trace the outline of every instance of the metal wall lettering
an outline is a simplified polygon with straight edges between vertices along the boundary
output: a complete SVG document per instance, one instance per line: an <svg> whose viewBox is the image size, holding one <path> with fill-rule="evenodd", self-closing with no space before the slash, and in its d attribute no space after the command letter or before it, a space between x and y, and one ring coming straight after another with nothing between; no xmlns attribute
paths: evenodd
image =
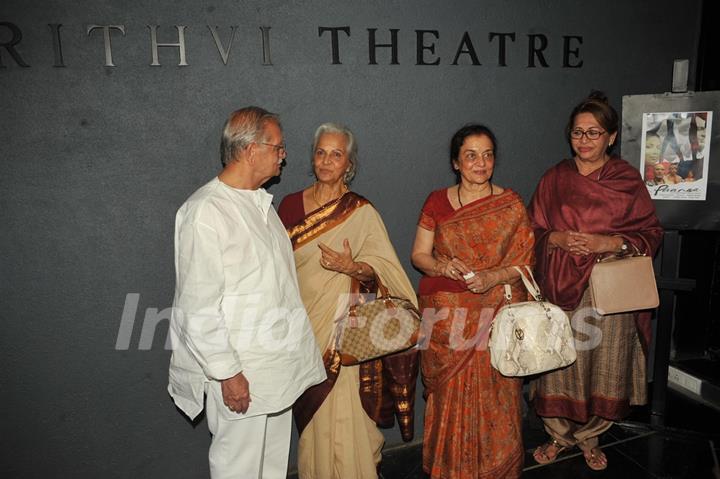
<svg viewBox="0 0 720 479"><path fill-rule="evenodd" d="M396 65L399 64L398 59L397 36L399 29L389 29L391 36L390 43L382 44L376 43L376 28L368 28L368 38L369 60L369 65L377 65L376 56L376 52L378 48L391 48L391 60L390 64Z"/></svg>
<svg viewBox="0 0 720 479"><path fill-rule="evenodd" d="M324 33L329 31L331 35L331 44L332 64L343 64L340 60L339 47L339 43L338 32L343 31L350 38L350 26L344 26L342 27L318 27L318 36L322 37Z"/></svg>
<svg viewBox="0 0 720 479"><path fill-rule="evenodd" d="M481 65L477 55L471 39L469 33L465 31L459 46L458 47L455 57L451 65L458 65L458 60L461 54L468 54L470 58L473 65Z"/></svg>
<svg viewBox="0 0 720 479"><path fill-rule="evenodd" d="M125 29L124 25L89 25L86 30L87 37L88 35L89 37L93 30L98 29L98 28L103 30L104 47L105 55L105 62L104 66L109 67L115 67L112 55L111 30L117 30L121 32L124 37L125 35Z"/></svg>
<svg viewBox="0 0 720 479"><path fill-rule="evenodd" d="M440 40L440 31L431 29L415 30L415 65L428 65L437 66L441 64L442 58L436 52L436 47ZM546 34L527 34L527 68L550 68L550 63L546 55L551 42ZM391 38L389 43L378 43L376 39L378 28L368 28L369 65L377 65L377 50L381 48L391 48L389 65L399 65L398 38L402 33L399 29L387 28ZM483 66L470 32L465 31L460 38L450 65L455 66L465 64L476 66ZM580 48L584 37L576 35L564 35L561 60L562 68L581 68L583 64ZM497 66L508 67L508 45L516 42L516 32L488 32L488 44L497 44ZM350 38L352 29L348 26L333 27L321 26L318 30L318 36L323 37L325 33L330 32L331 64L342 64L340 48L340 31Z"/></svg>
<svg viewBox="0 0 720 479"><path fill-rule="evenodd" d="M438 66L442 63L454 66L463 65L481 66L492 62L486 55L495 56L492 50L497 49L497 61L494 66L507 67L511 60L519 58L522 53L517 50L526 49L526 68L550 68L552 64L565 69L576 69L584 66L581 50L584 37L579 35L559 35L553 38L541 33L525 34L526 44L522 44L523 35L519 35L515 32L487 32L486 42L491 48L490 52L485 48L476 49L477 34L468 31L452 33L450 42L441 42L439 30L431 29L403 30L395 28L367 28L368 65L384 64L399 65L402 59L412 58L413 51L403 53L402 48L408 45L408 35L414 36L414 48L415 66ZM159 48L177 48L179 59L178 66L187 66L185 25L174 25L177 32L177 42L159 43L157 38L160 25L146 25L150 29L151 51L151 66L160 66ZM19 67L29 68L17 48L23 37L21 29L14 23L0 21L0 34L3 27L10 32L10 38L0 36L5 41L0 41L0 68L8 68L2 61L10 57ZM317 26L318 37L330 37L330 64L342 65L340 33L344 33L343 47L351 40L351 26ZM223 65L228 65L235 38L240 25L231 25L229 34L223 43L220 29L225 27L206 25ZM104 67L115 67L112 46L112 31L118 31L124 38L126 34L125 25L107 25L91 24L86 27L86 34L89 38L94 30L102 30L105 56ZM54 67L65 67L61 29L62 23L49 23L54 55ZM261 65L272 66L270 38L271 26L260 26ZM448 56L444 61L438 46L443 44L447 53L447 44L456 46L451 62ZM382 61L378 62L378 51L389 49L389 55L379 55ZM557 44L561 37L562 48L548 48ZM389 42L383 43L378 37L389 37ZM205 32L205 46L208 40Z"/></svg>
<svg viewBox="0 0 720 479"><path fill-rule="evenodd" d="M441 59L437 58L433 61L426 61L424 52L427 51L434 55L435 53L435 43L425 44L425 35L430 34L434 36L435 40L439 39L439 31L435 30L415 30L416 34L416 65L438 65Z"/></svg>
<svg viewBox="0 0 720 479"><path fill-rule="evenodd" d="M272 65L270 53L270 39L269 32L272 27L266 26L261 26L260 28L262 36L262 47L263 65Z"/></svg>
<svg viewBox="0 0 720 479"><path fill-rule="evenodd" d="M228 44L227 49L224 48L221 40L217 31L217 26L213 27L208 24L208 29L209 29L213 38L224 65L227 65L230 51L232 47L234 39L237 26L231 26L230 38Z"/></svg>
<svg viewBox="0 0 720 479"><path fill-rule="evenodd" d="M571 42L574 40L581 44L583 43L583 37L574 35L570 36L563 36L563 68L580 68L583 64L583 60L580 59L576 64L570 64L570 57L571 55L579 59L580 53L579 47L574 49L571 48Z"/></svg>
<svg viewBox="0 0 720 479"><path fill-rule="evenodd" d="M493 43L492 42L495 37L498 37L498 65L505 67L507 66L506 57L506 38L510 38L511 42L515 42L515 32L507 33L490 32L488 36L489 42Z"/></svg>
<svg viewBox="0 0 720 479"><path fill-rule="evenodd" d="M157 38L157 33L158 25L147 25L151 32L151 39L152 61L151 66L161 66L159 61L158 48L161 47L175 47L179 49L179 61L178 66L187 66L188 64L186 61L185 42L184 31L187 26L179 25L174 25L178 32L178 43L158 43Z"/></svg>
<svg viewBox="0 0 720 479"><path fill-rule="evenodd" d="M53 67L63 68L66 66L64 63L62 51L62 46L60 34L60 28L63 24L47 24L50 30L52 35L53 42L54 62Z"/></svg>
<svg viewBox="0 0 720 479"><path fill-rule="evenodd" d="M0 26L9 29L12 35L9 41L5 42L0 42L0 48L4 48L15 61L18 65L24 68L28 68L30 65L26 63L17 51L15 47L22 39L22 32L15 24L8 22L0 22ZM2 61L2 55L0 55L0 68L6 68Z"/></svg>

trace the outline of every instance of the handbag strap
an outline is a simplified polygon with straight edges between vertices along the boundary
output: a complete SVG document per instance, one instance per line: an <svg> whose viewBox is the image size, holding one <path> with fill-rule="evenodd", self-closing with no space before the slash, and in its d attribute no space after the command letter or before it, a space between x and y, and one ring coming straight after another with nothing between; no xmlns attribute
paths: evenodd
<svg viewBox="0 0 720 479"><path fill-rule="evenodd" d="M380 275L376 272L375 273L375 282L378 289L378 293L379 293L377 297L390 297L389 291L385 285L384 285L380 279Z"/></svg>
<svg viewBox="0 0 720 479"><path fill-rule="evenodd" d="M519 266L512 266L519 274L527 290L533 298L537 301L543 301L542 296L538 285L535 280L530 267L526 265L524 266L527 276ZM506 283L505 288L506 294L506 298L509 301L508 295L510 291L510 287Z"/></svg>
<svg viewBox="0 0 720 479"><path fill-rule="evenodd" d="M352 300L348 306L348 311L351 315L355 315L355 308L358 306L366 303L367 299L364 294L361 293L361 284L359 280L351 277L351 294ZM379 274L375 273L375 277L373 281L377 291L374 299L385 299L387 306L392 306L392 298L387 287L382 283ZM334 320L338 322L342 320L342 316Z"/></svg>
<svg viewBox="0 0 720 479"><path fill-rule="evenodd" d="M627 241L627 243L631 246L633 251L629 254L623 255L617 255L613 253L610 253L603 255L602 254L597 258L596 262L599 263L610 260L616 260L625 258L646 256L646 254L641 252L637 246L631 242Z"/></svg>

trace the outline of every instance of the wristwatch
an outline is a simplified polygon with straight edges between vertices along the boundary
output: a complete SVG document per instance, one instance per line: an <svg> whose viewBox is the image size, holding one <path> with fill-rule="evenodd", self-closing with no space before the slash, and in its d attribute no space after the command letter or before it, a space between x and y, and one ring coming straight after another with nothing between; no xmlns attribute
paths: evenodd
<svg viewBox="0 0 720 479"><path fill-rule="evenodd" d="M628 253L629 249L629 244L624 239L620 248L620 253L619 251L618 255L624 255Z"/></svg>

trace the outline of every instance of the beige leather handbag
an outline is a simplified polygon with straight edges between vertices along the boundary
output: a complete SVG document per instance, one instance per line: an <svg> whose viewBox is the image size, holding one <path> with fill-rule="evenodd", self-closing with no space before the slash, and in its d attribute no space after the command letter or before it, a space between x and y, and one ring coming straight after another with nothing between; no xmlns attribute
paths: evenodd
<svg viewBox="0 0 720 479"><path fill-rule="evenodd" d="M623 257L611 256L599 259L593 267L589 282L589 286L593 307L602 315L656 308L659 304L659 298L651 257L640 254L636 248L636 255Z"/></svg>
<svg viewBox="0 0 720 479"><path fill-rule="evenodd" d="M505 285L505 298L508 303L499 310L493 322L489 345L492 366L505 376L524 376L536 374L566 366L573 363L576 359L575 343L570 323L566 314L562 309L551 303L542 301L539 288L532 275L530 268L526 266L526 275L520 268L516 267L528 291L535 300L510 304L512 297L509 285Z"/></svg>

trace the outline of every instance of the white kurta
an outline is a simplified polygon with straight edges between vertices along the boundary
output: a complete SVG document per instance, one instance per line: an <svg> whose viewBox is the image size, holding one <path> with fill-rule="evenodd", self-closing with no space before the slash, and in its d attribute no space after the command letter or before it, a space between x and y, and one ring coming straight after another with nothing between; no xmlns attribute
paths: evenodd
<svg viewBox="0 0 720 479"><path fill-rule="evenodd" d="M209 381L226 379L242 371L249 383L251 402L247 414L237 414L224 407L222 414L229 420L276 412L288 408L304 390L326 378L321 356L299 294L292 249L286 231L271 204L272 196L264 190L243 190L232 188L215 178L195 192L177 212L175 230L176 289L171 324L173 352L170 364L168 389L177 406L193 419L202 411L205 384Z"/></svg>

